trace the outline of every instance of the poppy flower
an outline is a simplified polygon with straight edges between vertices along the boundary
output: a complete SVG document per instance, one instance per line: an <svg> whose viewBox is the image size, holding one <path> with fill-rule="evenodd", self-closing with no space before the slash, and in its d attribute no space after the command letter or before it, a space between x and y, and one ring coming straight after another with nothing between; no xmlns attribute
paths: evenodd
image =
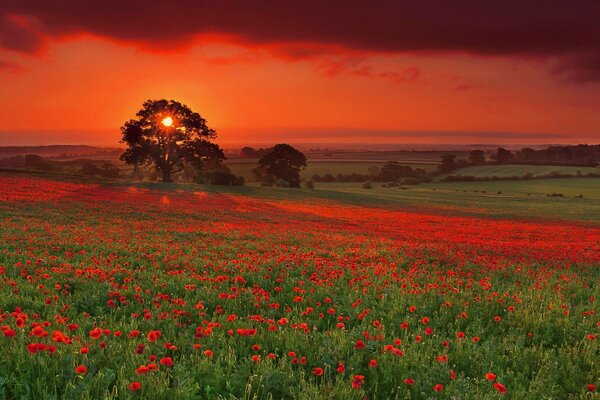
<svg viewBox="0 0 600 400"><path fill-rule="evenodd" d="M102 331L101 329L96 327L89 332L89 336L93 339L99 339L102 335Z"/></svg>
<svg viewBox="0 0 600 400"><path fill-rule="evenodd" d="M168 367L169 367L173 365L173 361L171 357L165 357L160 360L160 364L164 365Z"/></svg>
<svg viewBox="0 0 600 400"><path fill-rule="evenodd" d="M492 381L494 381L496 379L496 375L494 373L490 372L488 372L485 376L487 380Z"/></svg>
<svg viewBox="0 0 600 400"><path fill-rule="evenodd" d="M87 367L83 365L80 365L76 367L75 370L76 373L79 374L83 375L87 373Z"/></svg>
<svg viewBox="0 0 600 400"><path fill-rule="evenodd" d="M141 385L140 382L136 381L134 381L129 385L129 389L132 391L136 391L141 389Z"/></svg>
<svg viewBox="0 0 600 400"><path fill-rule="evenodd" d="M410 378L406 378L405 380L404 378L404 383L407 385L413 385L415 383L414 379Z"/></svg>
<svg viewBox="0 0 600 400"><path fill-rule="evenodd" d="M498 382L495 382L493 385L494 389L498 391L500 393L506 393L507 391L507 387L502 384Z"/></svg>
<svg viewBox="0 0 600 400"><path fill-rule="evenodd" d="M317 367L312 370L312 374L319 377L323 375L323 369L321 367Z"/></svg>
<svg viewBox="0 0 600 400"><path fill-rule="evenodd" d="M433 391L438 392L442 392L443 390L443 385L441 384L436 384L435 386L434 384Z"/></svg>

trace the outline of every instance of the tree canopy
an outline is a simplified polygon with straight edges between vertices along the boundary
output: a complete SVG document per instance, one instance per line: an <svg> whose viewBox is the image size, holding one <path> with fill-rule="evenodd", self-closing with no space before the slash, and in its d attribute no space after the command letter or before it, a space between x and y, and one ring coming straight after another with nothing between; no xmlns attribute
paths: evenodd
<svg viewBox="0 0 600 400"><path fill-rule="evenodd" d="M215 131L206 125L206 119L178 101L161 99L162 100L147 100L137 114L135 119L127 120L121 129L122 135L121 143L125 143L128 147L120 158L125 163L138 166L146 165L154 167L163 174L163 181L168 182L172 180L172 174L183 170L185 164L189 164L201 171L206 162L219 163L226 158L217 144L209 141L217 136Z"/></svg>
<svg viewBox="0 0 600 400"><path fill-rule="evenodd" d="M280 179L288 183L289 187L300 187L300 171L307 166L307 160L304 154L295 148L287 144L277 144L266 154L260 158L258 170L260 174L272 177L278 180Z"/></svg>

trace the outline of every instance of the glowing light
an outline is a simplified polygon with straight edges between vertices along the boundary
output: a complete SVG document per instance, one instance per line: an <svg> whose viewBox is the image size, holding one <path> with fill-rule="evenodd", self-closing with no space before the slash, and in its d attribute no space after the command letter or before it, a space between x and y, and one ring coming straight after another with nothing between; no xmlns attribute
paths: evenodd
<svg viewBox="0 0 600 400"><path fill-rule="evenodd" d="M173 119L171 117L167 117L162 120L162 124L167 127L169 127L173 125Z"/></svg>

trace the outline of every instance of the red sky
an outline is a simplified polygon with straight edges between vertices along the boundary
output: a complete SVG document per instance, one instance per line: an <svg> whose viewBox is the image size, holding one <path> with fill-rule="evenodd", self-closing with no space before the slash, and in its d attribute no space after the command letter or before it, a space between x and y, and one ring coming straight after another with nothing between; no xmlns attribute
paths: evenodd
<svg viewBox="0 0 600 400"><path fill-rule="evenodd" d="M144 100L163 98L179 100L200 113L219 134L218 143L226 144L326 142L395 143L553 143L600 142L600 3L594 0L517 1L456 0L452 2L383 0L371 2L344 0L288 2L271 0L247 1L152 1L3 0L0 6L0 145L71 143L117 145L120 125L136 113Z"/></svg>

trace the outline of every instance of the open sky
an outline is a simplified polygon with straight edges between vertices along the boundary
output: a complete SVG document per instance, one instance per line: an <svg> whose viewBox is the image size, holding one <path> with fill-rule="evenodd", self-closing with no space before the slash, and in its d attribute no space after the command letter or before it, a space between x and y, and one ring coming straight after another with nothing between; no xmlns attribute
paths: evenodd
<svg viewBox="0 0 600 400"><path fill-rule="evenodd" d="M116 145L120 137L119 127L136 113L145 99L167 98L181 101L200 113L219 134L219 144L291 142L364 143L559 143L600 142L600 0L452 0L375 0L307 0L290 2L279 0L160 0L152 1L130 0L1 0L0 5L0 145L66 143Z"/></svg>

